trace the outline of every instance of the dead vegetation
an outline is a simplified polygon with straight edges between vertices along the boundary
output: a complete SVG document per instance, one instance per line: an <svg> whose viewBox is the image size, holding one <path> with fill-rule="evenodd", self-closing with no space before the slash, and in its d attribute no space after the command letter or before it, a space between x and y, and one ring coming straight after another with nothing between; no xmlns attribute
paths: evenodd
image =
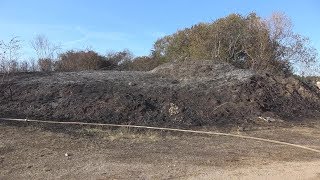
<svg viewBox="0 0 320 180"><path fill-rule="evenodd" d="M46 120L98 122L106 123L127 124L179 127L209 126L228 127L248 127L256 125L261 126L280 123L277 119L291 120L300 120L304 118L318 116L318 111L320 107L319 92L317 88L292 77L274 76L268 74L260 75L248 70L238 69L226 63L215 63L211 61L190 61L163 65L150 72L142 72L96 71L57 73L22 73L13 75L0 85L0 117L30 118ZM260 117L265 120L272 117L273 121L262 121ZM7 84L10 84L12 91L8 91Z"/></svg>
<svg viewBox="0 0 320 180"><path fill-rule="evenodd" d="M159 132L155 131L142 131L140 132L134 129L126 128L111 129L95 128L79 128L77 133L87 136L91 136L98 137L105 140L111 141L117 141L130 140L134 142L154 142L158 141L163 138ZM166 138L170 138L170 136L165 136Z"/></svg>

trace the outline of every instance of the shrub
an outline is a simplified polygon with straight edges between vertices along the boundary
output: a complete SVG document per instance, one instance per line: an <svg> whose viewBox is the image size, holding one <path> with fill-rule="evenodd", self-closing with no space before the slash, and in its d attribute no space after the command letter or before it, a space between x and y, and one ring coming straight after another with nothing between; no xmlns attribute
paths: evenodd
<svg viewBox="0 0 320 180"><path fill-rule="evenodd" d="M132 62L126 64L126 69L132 71L149 71L160 65L162 63L159 60L152 58L148 56L143 56L135 58L131 61Z"/></svg>
<svg viewBox="0 0 320 180"><path fill-rule="evenodd" d="M75 71L90 70L94 70L107 69L111 67L113 63L109 61L104 57L95 52L90 50L88 51L75 51L71 50L66 52L59 55L59 59L56 63L56 70L59 71Z"/></svg>

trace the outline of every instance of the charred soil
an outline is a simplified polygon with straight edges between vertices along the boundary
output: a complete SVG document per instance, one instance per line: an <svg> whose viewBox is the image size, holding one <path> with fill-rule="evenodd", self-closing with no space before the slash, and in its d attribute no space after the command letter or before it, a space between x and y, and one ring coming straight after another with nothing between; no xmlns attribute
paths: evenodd
<svg viewBox="0 0 320 180"><path fill-rule="evenodd" d="M303 82L293 77L274 76L267 74L260 75L248 70L238 69L228 64L222 63L218 64L211 61L196 61L165 64L149 72L117 71L56 72L50 73L23 73L12 75L0 83L0 117L30 118L46 120L73 121L93 122L178 127L211 126L220 127L262 125L271 121L280 123L280 119L285 121L319 116L320 102L320 92L317 87Z"/></svg>

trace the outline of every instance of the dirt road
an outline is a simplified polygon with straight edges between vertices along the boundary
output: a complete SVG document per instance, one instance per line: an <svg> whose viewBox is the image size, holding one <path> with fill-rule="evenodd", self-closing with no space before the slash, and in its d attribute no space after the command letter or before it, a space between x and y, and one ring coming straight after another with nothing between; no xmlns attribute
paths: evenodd
<svg viewBox="0 0 320 180"><path fill-rule="evenodd" d="M76 127L68 128L61 126L32 126L28 125L16 126L0 123L0 179L320 179L320 154L306 150L274 144L243 139L217 136L206 136L185 134L181 133L175 134L164 132L147 131L143 132L136 132L126 129L111 130L83 127ZM243 132L241 134L274 139L307 146L320 150L320 126L313 125L312 127L299 127Z"/></svg>

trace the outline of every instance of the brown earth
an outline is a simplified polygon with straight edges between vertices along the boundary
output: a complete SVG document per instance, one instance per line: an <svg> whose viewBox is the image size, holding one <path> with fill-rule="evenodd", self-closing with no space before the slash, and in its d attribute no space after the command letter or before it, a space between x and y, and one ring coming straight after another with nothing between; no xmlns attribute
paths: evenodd
<svg viewBox="0 0 320 180"><path fill-rule="evenodd" d="M183 133L173 133L154 131L137 132L133 130L123 129L109 129L93 128L82 126L67 126L21 123L15 124L0 122L0 179L6 180L15 179L320 179L320 154L302 149L281 145L230 137L198 135ZM258 137L262 137L294 143L314 148L320 150L320 124L316 121L308 123L308 126L301 125L290 128L276 128L268 130L241 132L230 132Z"/></svg>
<svg viewBox="0 0 320 180"><path fill-rule="evenodd" d="M56 73L20 73L6 78L0 85L0 117L41 119L47 120L97 122L106 123L147 125L173 127L240 127L246 129L251 129L256 126L269 126L271 121L273 126L282 124L282 120L288 121L301 120L305 118L319 117L320 101L320 93L318 88L300 81L292 77L272 76L268 74L260 75L248 70L238 69L230 65L221 63L217 64L211 61L195 61L169 64L165 64L149 72L133 72L103 71Z"/></svg>
<svg viewBox="0 0 320 180"><path fill-rule="evenodd" d="M260 75L248 70L237 69L227 64L215 64L210 61L165 64L149 72L131 72L105 71L54 73L25 73L15 74L5 78L0 84L0 117L40 119L44 120L75 121L179 127L206 130L216 130L278 140L302 145L320 150L320 125L318 120L320 105L320 93L318 88L292 77L274 76L267 74ZM297 148L257 141L236 138L150 131L136 131L125 129L106 129L78 126L47 125L28 123L8 123L0 122L0 179L240 179L319 179L320 154ZM306 120L313 117L314 121Z"/></svg>

